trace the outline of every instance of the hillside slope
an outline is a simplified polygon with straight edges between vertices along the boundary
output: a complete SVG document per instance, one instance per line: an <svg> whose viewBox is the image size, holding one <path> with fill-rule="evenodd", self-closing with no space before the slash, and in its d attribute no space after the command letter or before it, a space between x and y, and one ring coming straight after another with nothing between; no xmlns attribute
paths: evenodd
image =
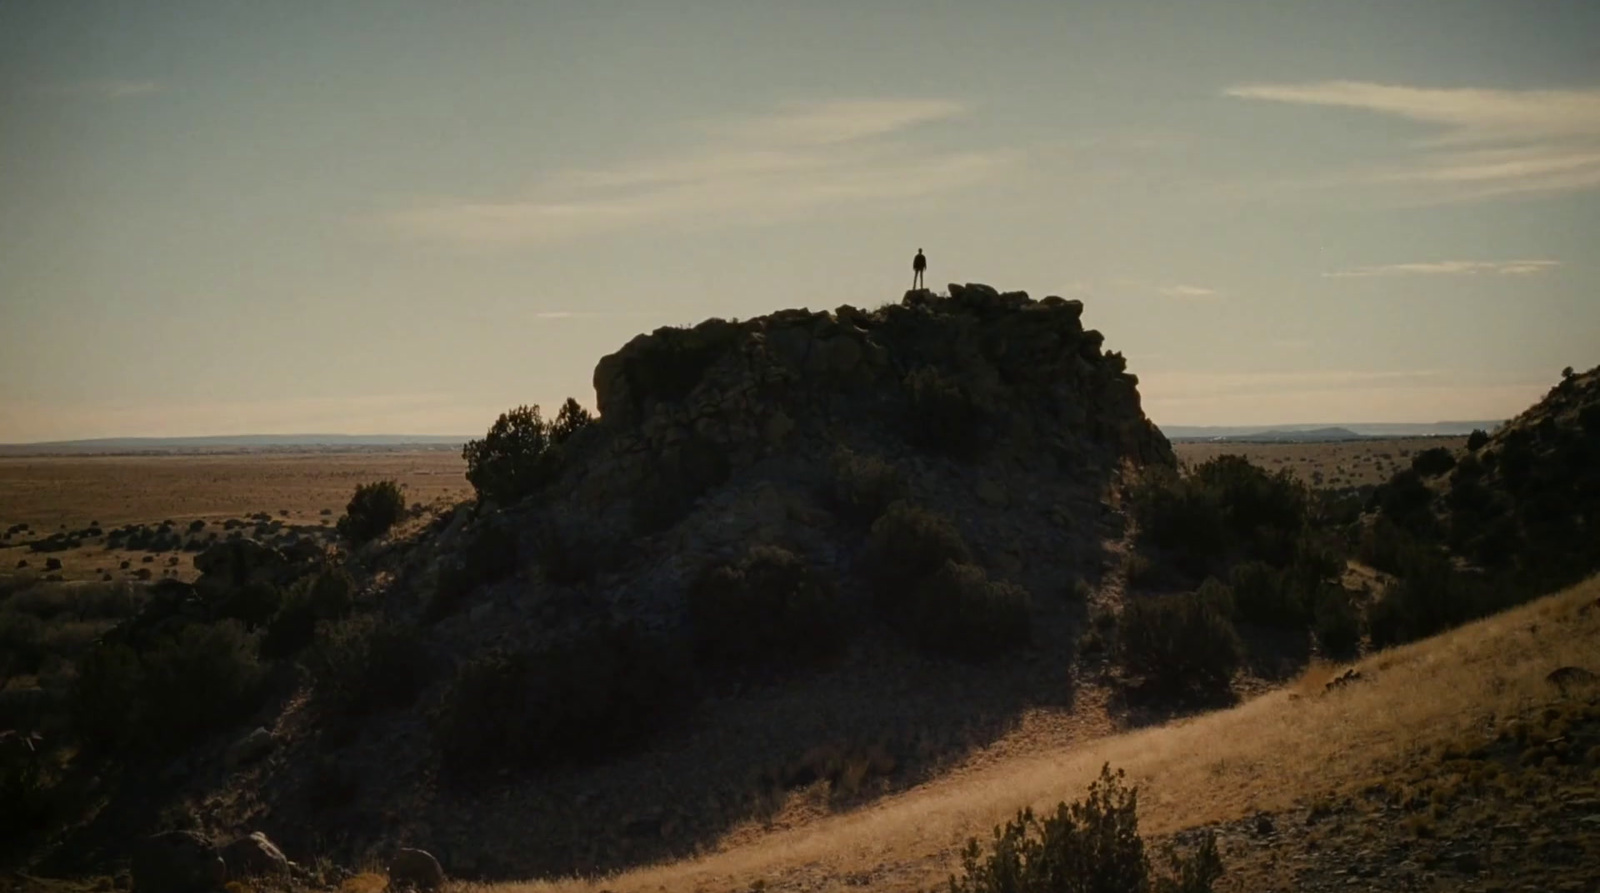
<svg viewBox="0 0 1600 893"><path fill-rule="evenodd" d="M472 888L497 893L600 891L811 890L847 887L910 892L939 886L956 864L957 849L967 836L980 836L1019 808L1078 798L1104 762L1126 769L1141 791L1142 828L1160 838L1183 840L1194 828L1217 827L1229 871L1219 890L1349 889L1363 877L1374 889L1489 889L1515 881L1540 889L1588 889L1570 884L1600 876L1600 693L1591 682L1561 687L1547 678L1557 668L1577 665L1600 671L1600 577L1557 594L1418 643L1378 654L1356 666L1359 682L1325 690L1318 679L1266 695L1236 708L1069 748L1040 736L1011 758L986 763L981 755L933 782L853 812L775 833L734 835L706 856L592 881L495 885Z"/></svg>

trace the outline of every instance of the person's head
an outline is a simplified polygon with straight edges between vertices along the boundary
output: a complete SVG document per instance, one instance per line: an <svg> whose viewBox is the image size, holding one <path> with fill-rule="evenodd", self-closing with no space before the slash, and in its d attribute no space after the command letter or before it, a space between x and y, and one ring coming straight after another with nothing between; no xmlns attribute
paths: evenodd
<svg viewBox="0 0 1600 893"><path fill-rule="evenodd" d="M923 249L919 248L918 247L917 252L919 255L923 253Z"/></svg>

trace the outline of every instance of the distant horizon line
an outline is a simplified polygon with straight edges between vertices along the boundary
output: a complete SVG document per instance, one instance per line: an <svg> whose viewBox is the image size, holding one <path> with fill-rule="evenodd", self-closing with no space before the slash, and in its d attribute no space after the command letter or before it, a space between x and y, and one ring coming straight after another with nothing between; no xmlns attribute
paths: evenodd
<svg viewBox="0 0 1600 893"><path fill-rule="evenodd" d="M116 445L204 444L227 445L231 444L268 443L275 445L312 445L336 443L394 445L463 443L482 435L464 434L405 434L385 433L363 434L303 432L200 435L146 435L108 436L34 441L0 442L0 449L103 446ZM1445 420L1421 422L1293 422L1252 424L1224 423L1155 425L1163 431L1224 431L1241 432L1308 431L1329 428L1399 429L1404 428L1462 428L1470 426L1501 425L1509 419L1480 419L1476 420Z"/></svg>

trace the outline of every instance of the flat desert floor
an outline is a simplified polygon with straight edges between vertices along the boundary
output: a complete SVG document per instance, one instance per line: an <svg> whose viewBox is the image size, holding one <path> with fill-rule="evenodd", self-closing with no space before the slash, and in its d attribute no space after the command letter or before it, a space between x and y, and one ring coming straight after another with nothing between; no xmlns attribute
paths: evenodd
<svg viewBox="0 0 1600 893"><path fill-rule="evenodd" d="M1414 456L1424 450L1440 446L1453 451L1465 446L1466 437L1412 437L1312 443L1181 442L1172 444L1180 463L1192 466L1224 454L1241 455L1269 471L1289 470L1306 484L1315 487L1343 488L1383 483L1395 473L1409 467Z"/></svg>
<svg viewBox="0 0 1600 893"><path fill-rule="evenodd" d="M301 530L333 526L358 484L383 479L398 480L411 503L450 503L472 496L459 451L453 448L375 450L261 451L127 455L0 457L0 531L25 523L29 529L0 539L0 571L16 568L21 560L40 568L46 556L31 552L23 543L61 531L78 531L95 525L107 530L129 524L158 525L169 521L180 531L201 520L209 531L230 520L266 515L284 527ZM1380 483L1410 463L1412 455L1431 447L1457 448L1465 438L1399 438L1311 444L1186 442L1174 444L1179 461L1191 466L1223 454L1239 454L1272 471L1288 469L1311 487L1345 487ZM86 542L83 549L55 555L64 565L58 571L65 580L115 578L137 573L141 565L152 565L164 575L192 576L189 557L105 549L99 542Z"/></svg>
<svg viewBox="0 0 1600 893"><path fill-rule="evenodd" d="M168 520L180 532L201 521L207 534L253 516L269 515L278 530L307 531L333 528L358 484L392 478L402 485L408 503L453 503L472 495L459 449L393 449L287 452L276 451L142 455L0 457L0 533L22 523L29 528L0 539L0 571L43 568L50 557L63 564L56 572L65 580L112 580L135 577L142 568L185 579L193 576L192 555L107 548L104 538L85 538L81 548L47 555L33 552L24 543L62 531L71 532L97 526L107 531L126 525L157 526ZM254 521L242 527L250 536Z"/></svg>

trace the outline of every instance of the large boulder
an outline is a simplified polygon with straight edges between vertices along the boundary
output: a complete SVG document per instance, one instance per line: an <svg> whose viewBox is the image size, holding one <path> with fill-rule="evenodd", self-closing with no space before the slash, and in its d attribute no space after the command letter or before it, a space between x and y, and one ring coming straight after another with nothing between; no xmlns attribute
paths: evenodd
<svg viewBox="0 0 1600 893"><path fill-rule="evenodd" d="M228 878L234 880L257 877L288 878L292 864L280 849L262 832L254 832L232 842L222 849L221 856L224 861Z"/></svg>
<svg viewBox="0 0 1600 893"><path fill-rule="evenodd" d="M171 831L152 836L142 841L134 853L131 869L133 890L137 893L212 893L221 889L227 878L226 864L207 837L193 831Z"/></svg>
<svg viewBox="0 0 1600 893"><path fill-rule="evenodd" d="M443 886L445 879L444 871L435 857L422 849L402 848L397 851L388 868L389 882L399 889L436 890Z"/></svg>

